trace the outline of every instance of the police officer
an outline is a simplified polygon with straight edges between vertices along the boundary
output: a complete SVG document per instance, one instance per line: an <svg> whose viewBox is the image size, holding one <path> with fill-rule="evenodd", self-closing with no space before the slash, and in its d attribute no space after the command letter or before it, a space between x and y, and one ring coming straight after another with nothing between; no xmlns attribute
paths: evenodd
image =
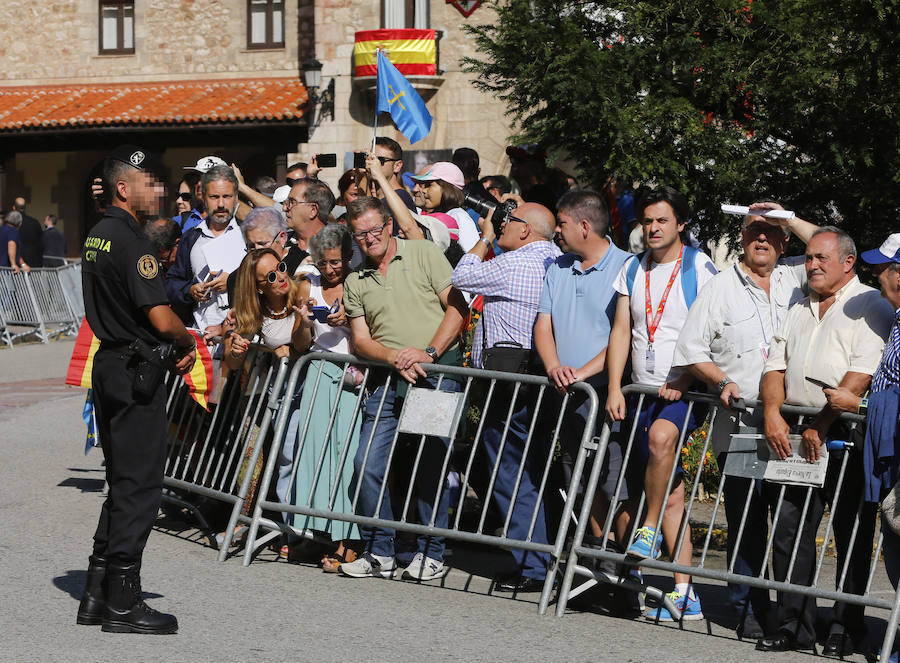
<svg viewBox="0 0 900 663"><path fill-rule="evenodd" d="M78 624L102 624L103 632L176 633L177 618L149 608L141 598L140 569L142 553L160 504L166 450L165 369L186 373L195 361L195 341L169 307L161 271L152 245L142 230L138 218L159 214L164 187L153 173L155 165L148 153L132 145L117 148L104 162L104 186L111 199L103 217L91 230L82 253L83 290L87 322L101 342L93 361L92 386L109 490L99 518L84 591L77 615ZM174 363L153 359L164 356L161 343L174 344Z"/></svg>

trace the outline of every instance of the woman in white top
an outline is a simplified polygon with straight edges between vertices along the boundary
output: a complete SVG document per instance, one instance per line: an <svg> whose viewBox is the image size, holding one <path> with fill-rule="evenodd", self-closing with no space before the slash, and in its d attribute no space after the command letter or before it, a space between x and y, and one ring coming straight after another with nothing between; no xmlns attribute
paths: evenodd
<svg viewBox="0 0 900 663"><path fill-rule="evenodd" d="M363 377L348 362L317 359L309 363L298 409L291 416L297 418L297 439L293 446L294 504L352 514L350 486L359 434L359 417L355 417L359 394L354 390ZM317 313L311 307L337 308L332 314L321 311L312 321L311 352L351 353L350 330L343 305L343 286L352 253L350 233L343 224L328 224L309 240L308 249L319 274L307 274L300 286L310 311ZM354 560L357 554L346 546L343 541L352 537L355 527L352 523L302 515L293 515L294 530L310 532L320 539L327 537L338 543L336 552L322 559L323 570L335 573L341 562ZM334 505L330 500L334 493Z"/></svg>

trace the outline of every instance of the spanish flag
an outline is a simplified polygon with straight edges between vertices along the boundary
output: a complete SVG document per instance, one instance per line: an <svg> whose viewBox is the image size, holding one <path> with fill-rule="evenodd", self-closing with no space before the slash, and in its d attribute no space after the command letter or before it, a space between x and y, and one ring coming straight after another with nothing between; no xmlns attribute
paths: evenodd
<svg viewBox="0 0 900 663"><path fill-rule="evenodd" d="M99 347L100 342L84 319L79 330L68 369L65 384L90 389L92 385L91 378L94 355ZM209 412L208 395L212 387L213 381L213 364L209 349L204 342L202 336L192 330L188 330L196 340L197 348L195 363L190 372L182 376L189 389L191 397Z"/></svg>
<svg viewBox="0 0 900 663"><path fill-rule="evenodd" d="M380 49L388 53L391 61L403 76L433 76L437 75L436 58L436 30L399 29L357 31L354 47L354 77L377 76L377 53Z"/></svg>

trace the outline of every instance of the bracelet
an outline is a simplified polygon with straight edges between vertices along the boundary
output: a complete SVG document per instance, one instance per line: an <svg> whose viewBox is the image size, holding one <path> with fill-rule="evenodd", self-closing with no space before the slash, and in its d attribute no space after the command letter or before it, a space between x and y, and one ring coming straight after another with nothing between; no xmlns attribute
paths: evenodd
<svg viewBox="0 0 900 663"><path fill-rule="evenodd" d="M734 382L731 378L727 376L720 381L716 385L719 393L721 394L725 387L729 384L734 383Z"/></svg>
<svg viewBox="0 0 900 663"><path fill-rule="evenodd" d="M492 248L492 242L489 241L484 238L485 237L481 237L480 236L479 241L485 244L488 248Z"/></svg>
<svg viewBox="0 0 900 663"><path fill-rule="evenodd" d="M860 399L857 411L857 414L863 415L867 415L867 410L869 398L864 397Z"/></svg>

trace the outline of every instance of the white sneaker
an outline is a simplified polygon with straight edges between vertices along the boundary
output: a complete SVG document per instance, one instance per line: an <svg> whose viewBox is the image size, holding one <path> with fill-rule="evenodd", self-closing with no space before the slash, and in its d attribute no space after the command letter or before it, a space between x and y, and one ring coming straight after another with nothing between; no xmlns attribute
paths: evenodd
<svg viewBox="0 0 900 663"><path fill-rule="evenodd" d="M403 573L401 578L419 581L428 581L440 578L447 574L449 570L442 562L426 556L421 553L417 553L410 564Z"/></svg>
<svg viewBox="0 0 900 663"><path fill-rule="evenodd" d="M352 562L346 563L342 563L339 568L339 572L346 576L358 578L367 577L379 577L388 578L392 577L397 568L396 559L392 556L381 556L370 553L365 553Z"/></svg>

